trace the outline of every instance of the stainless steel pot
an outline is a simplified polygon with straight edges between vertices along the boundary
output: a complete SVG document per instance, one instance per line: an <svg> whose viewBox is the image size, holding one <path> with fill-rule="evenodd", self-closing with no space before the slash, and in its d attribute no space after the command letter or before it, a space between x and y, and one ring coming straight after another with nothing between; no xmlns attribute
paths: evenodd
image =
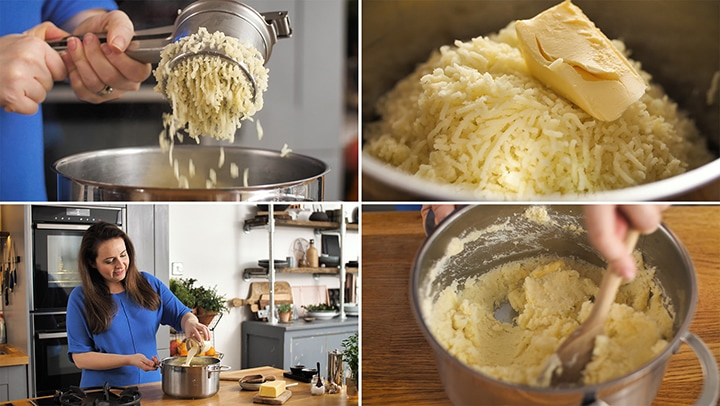
<svg viewBox="0 0 720 406"><path fill-rule="evenodd" d="M678 104L680 109L688 112L707 139L710 150L720 156L720 95L715 94L716 101L709 106L706 101L706 95L711 86L713 75L720 70L720 49L717 38L720 34L720 4L703 0L677 2L660 0L636 1L596 0L573 0L611 38L623 38L632 54ZM513 20L529 18L556 4L560 0L518 0L510 2L502 0L431 0L419 2L412 0L364 0L363 4L362 33L362 101L363 125L377 118L375 106L379 98L441 46L495 32ZM457 201L490 200L487 196L476 194L450 186L437 184L412 176L363 153L362 159L363 181L363 199L368 200L444 200ZM670 179L640 186L579 197L591 200L662 200L694 190L720 177L720 158L701 167ZM569 199L577 201L578 197L549 196L541 199L555 201Z"/></svg>
<svg viewBox="0 0 720 406"><path fill-rule="evenodd" d="M673 304L676 315L674 322L674 335L667 348L653 359L630 374L596 385L573 388L538 388L504 382L479 372L456 359L439 344L428 328L429 308L441 291L457 280L460 284L470 276L485 273L499 265L515 260L544 253L556 253L562 256L573 256L601 266L604 264L587 239L586 233L576 233L571 226L582 226L582 207L562 206L547 208L557 226L541 226L525 219L522 215L527 206L512 205L498 206L481 205L465 207L447 219L430 235L417 254L411 278L411 293L413 310L423 332L433 348L441 379L448 397L454 404L521 405L582 405L602 401L612 405L650 405L659 388L670 356L679 349L682 342L688 343L699 357L705 376L704 388L696 405L715 405L718 399L718 366L709 349L694 335L688 331L695 311L698 294L693 264L681 242L664 226L651 235L641 237L637 247L642 253L645 263L657 269L656 278ZM509 224L508 231L493 231L472 242L466 242L461 253L448 258L445 252L451 240L505 221Z"/></svg>
<svg viewBox="0 0 720 406"><path fill-rule="evenodd" d="M189 169L189 159L193 161L196 175L190 179L189 189L181 188L168 159L168 154L157 147L143 147L112 149L82 153L63 158L53 164L53 169L58 175L58 200L63 201L321 201L324 197L324 180L329 168L325 163L314 158L293 153L282 157L278 151L232 147L224 147L225 162L222 168L217 170L221 146L184 145L173 147L173 158L180 162L180 174L188 175ZM207 190L206 185L210 168L217 171L217 187ZM230 163L236 163L239 169L239 177L233 178L230 172ZM243 171L248 167L248 187L243 186Z"/></svg>
<svg viewBox="0 0 720 406"><path fill-rule="evenodd" d="M230 366L221 366L219 358L203 356L193 358L189 366L185 366L186 357L171 357L163 359L161 363L162 385L163 392L168 395L179 398L191 398L195 399L206 398L215 395L219 389L219 372L229 370Z"/></svg>

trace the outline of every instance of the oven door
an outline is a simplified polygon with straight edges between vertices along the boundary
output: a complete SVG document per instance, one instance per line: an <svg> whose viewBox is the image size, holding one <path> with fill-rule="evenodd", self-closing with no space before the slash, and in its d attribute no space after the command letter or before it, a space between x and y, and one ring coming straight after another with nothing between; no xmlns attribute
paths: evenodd
<svg viewBox="0 0 720 406"><path fill-rule="evenodd" d="M78 270L78 255L84 232L90 225L51 224L41 223L35 225L34 238L33 302L32 307L35 312L41 312L64 311L67 307L68 296L75 287L81 285L80 276Z"/></svg>
<svg viewBox="0 0 720 406"><path fill-rule="evenodd" d="M62 389L71 386L80 386L81 370L74 365L68 358L68 341L65 329L65 314L49 315L35 316L34 341L33 345L35 376L35 396L42 396L53 395L57 389ZM61 331L59 328L45 329L41 327L63 326Z"/></svg>

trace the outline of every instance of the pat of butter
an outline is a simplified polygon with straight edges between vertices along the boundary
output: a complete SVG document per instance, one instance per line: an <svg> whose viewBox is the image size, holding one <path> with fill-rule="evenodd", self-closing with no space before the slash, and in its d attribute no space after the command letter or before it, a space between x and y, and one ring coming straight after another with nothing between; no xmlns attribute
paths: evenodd
<svg viewBox="0 0 720 406"><path fill-rule="evenodd" d="M612 43L578 7L567 0L527 20L517 21L515 25L522 54L532 75L559 94L570 100L595 118L605 121L611 121L619 118L626 109L644 94L647 84L621 52Z"/></svg>
<svg viewBox="0 0 720 406"><path fill-rule="evenodd" d="M259 396L271 397L275 398L279 396L286 391L286 381L282 380L276 380L274 381L269 381L262 383L259 387Z"/></svg>

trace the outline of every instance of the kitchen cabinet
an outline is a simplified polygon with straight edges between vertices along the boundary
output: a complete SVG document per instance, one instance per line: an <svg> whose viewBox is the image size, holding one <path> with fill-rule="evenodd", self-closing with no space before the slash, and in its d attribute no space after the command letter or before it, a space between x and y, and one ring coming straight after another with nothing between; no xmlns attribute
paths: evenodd
<svg viewBox="0 0 720 406"><path fill-rule="evenodd" d="M328 352L337 349L342 350L341 342L352 335L358 332L358 317L351 317L344 320L337 318L326 321L317 320L312 322L298 320L291 323L274 324L258 321L246 321L242 323L242 369L268 365L288 371L291 366L302 365L314 367L318 361L321 365L321 371L327 369Z"/></svg>
<svg viewBox="0 0 720 406"><path fill-rule="evenodd" d="M27 365L16 365L12 366L0 367L0 402L7 402L11 400L28 398L27 387Z"/></svg>

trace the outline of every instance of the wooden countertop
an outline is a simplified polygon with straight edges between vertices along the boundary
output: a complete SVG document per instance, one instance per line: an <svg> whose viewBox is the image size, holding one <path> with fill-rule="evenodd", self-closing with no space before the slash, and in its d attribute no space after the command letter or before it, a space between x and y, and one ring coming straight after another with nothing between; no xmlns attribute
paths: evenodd
<svg viewBox="0 0 720 406"><path fill-rule="evenodd" d="M139 385L142 396L141 402L143 406L153 406L157 405L170 406L215 406L226 405L253 404L253 397L259 392L242 390L238 383L239 379L244 376L257 374L268 375L274 375L279 379L284 379L289 384L298 381L283 377L283 370L270 367L260 367L243 370L222 372L219 392L213 396L203 399L177 399L164 394L161 382ZM286 388L293 393L284 405L318 406L331 405L335 406L358 405L358 397L352 398L343 393L339 394L327 394L320 396L311 396L309 383L298 382L297 386ZM13 405L18 406L32 404L28 401L13 401Z"/></svg>
<svg viewBox="0 0 720 406"><path fill-rule="evenodd" d="M26 365L29 363L29 359L28 355L18 349L7 344L0 344L0 352L5 353L0 356L0 367L4 367L20 365Z"/></svg>
<svg viewBox="0 0 720 406"><path fill-rule="evenodd" d="M432 351L416 323L409 304L409 276L414 257L425 237L419 212L362 212L362 225L363 278L362 285L362 405L413 404L450 405L441 384ZM689 252L696 269L699 291L699 300L690 330L704 341L714 354L716 360L720 360L720 322L718 318L720 303L720 206L674 206L665 212L664 221L683 243ZM694 354L687 345L681 345L679 352L671 357L661 386L653 405L691 405L696 400L702 387L702 370ZM404 320L399 320L399 315L406 315Z"/></svg>

